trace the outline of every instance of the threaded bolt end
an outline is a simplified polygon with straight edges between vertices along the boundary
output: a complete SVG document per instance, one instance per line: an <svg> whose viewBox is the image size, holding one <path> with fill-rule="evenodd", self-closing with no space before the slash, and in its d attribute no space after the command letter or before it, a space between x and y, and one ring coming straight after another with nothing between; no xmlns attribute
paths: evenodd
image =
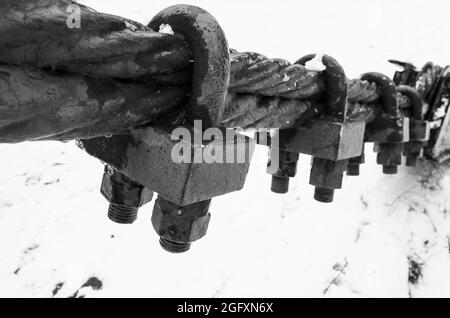
<svg viewBox="0 0 450 318"><path fill-rule="evenodd" d="M398 170L398 166L396 165L391 165L393 166L387 165L383 165L383 166L382 170L384 174L397 174Z"/></svg>
<svg viewBox="0 0 450 318"><path fill-rule="evenodd" d="M130 224L134 222L137 218L138 208L134 207L128 207L111 203L109 206L108 211L108 218L112 221L116 223L125 224Z"/></svg>
<svg viewBox="0 0 450 318"><path fill-rule="evenodd" d="M272 192L282 194L287 193L289 189L289 184L290 178L288 177L272 176L271 189Z"/></svg>
<svg viewBox="0 0 450 318"><path fill-rule="evenodd" d="M334 189L330 189L318 187L315 187L314 198L317 201L324 203L329 203L333 202L334 194Z"/></svg>
<svg viewBox="0 0 450 318"><path fill-rule="evenodd" d="M417 164L417 157L406 157L406 166L413 167L415 167Z"/></svg>
<svg viewBox="0 0 450 318"><path fill-rule="evenodd" d="M360 165L358 164L350 164L352 165L347 165L346 174L349 176L359 176L360 174Z"/></svg>
<svg viewBox="0 0 450 318"><path fill-rule="evenodd" d="M159 241L162 248L168 252L173 253L182 253L187 251L190 249L191 243L188 242L184 243L171 241L171 240L164 238L161 237Z"/></svg>

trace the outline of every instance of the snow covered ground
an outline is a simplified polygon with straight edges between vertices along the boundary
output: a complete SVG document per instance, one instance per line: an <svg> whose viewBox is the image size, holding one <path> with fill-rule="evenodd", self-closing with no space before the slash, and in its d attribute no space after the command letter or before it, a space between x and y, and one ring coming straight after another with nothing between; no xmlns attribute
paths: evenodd
<svg viewBox="0 0 450 318"><path fill-rule="evenodd" d="M300 297L304 296L387 297L450 297L450 193L450 165L437 169L426 163L418 169L402 168L397 176L382 175L370 146L366 147L367 164L361 167L361 176L357 178L345 177L343 190L337 191L334 204L326 205L313 201L313 188L308 185L309 157L301 156L297 178L292 183L290 194L282 196L270 193L270 176L265 173L266 149L257 146L244 190L214 199L211 210L212 218L207 236L195 244L189 253L178 255L166 254L160 247L150 221L152 203L142 208L138 221L130 226L116 225L106 218L107 203L99 193L103 165L75 147L74 143L38 142L0 146L0 297L24 296L29 297L106 297ZM446 20L450 3L446 1L312 1L191 1L187 2L206 8L222 23L231 47L241 51L252 50L274 57L282 57L292 61L310 52L323 52L334 56L345 68L349 77L356 77L362 72L376 70L392 75L394 68L385 61L389 58L407 59L419 65L429 60L442 64L450 63L450 45L443 40L449 29ZM87 0L81 2L98 10L128 17L145 23L158 11L175 2L139 0Z"/></svg>

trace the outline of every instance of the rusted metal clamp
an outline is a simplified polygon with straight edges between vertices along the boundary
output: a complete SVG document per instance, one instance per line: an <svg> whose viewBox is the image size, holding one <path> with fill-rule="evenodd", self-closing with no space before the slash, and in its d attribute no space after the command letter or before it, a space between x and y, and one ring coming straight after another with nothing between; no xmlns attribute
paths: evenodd
<svg viewBox="0 0 450 318"><path fill-rule="evenodd" d="M402 68L402 70L401 71L397 71L394 73L393 80L394 82L397 86L402 85L406 85L414 87L418 76L419 75L419 71L417 69L412 63L396 60L391 59L389 62Z"/></svg>
<svg viewBox="0 0 450 318"><path fill-rule="evenodd" d="M186 126L178 127L169 125L136 128L124 134L83 140L82 145L88 153L98 158L134 182L158 193L153 209L152 224L160 239L161 247L170 252L183 252L188 250L192 242L205 236L210 218L209 210L211 198L241 189L245 181L254 147L254 141L232 131L214 130L214 134L206 137L209 128L216 127L221 121L228 86L230 71L230 62L228 46L223 32L216 20L206 11L197 7L186 5L176 5L161 11L148 25L157 31L162 24L170 25L174 33L182 34L191 48L193 56L193 68L192 91L187 108L188 117ZM196 120L202 125L199 129L193 124ZM207 152L214 155L208 159L203 155ZM174 150L177 156L183 160L174 160ZM238 151L245 153L239 156Z"/></svg>
<svg viewBox="0 0 450 318"><path fill-rule="evenodd" d="M323 73L326 89L326 93L315 102L325 105L324 113L308 122L299 124L294 129L282 129L273 137L278 139L279 144L277 148L281 151L297 154L301 153L313 156L310 178L310 184L315 186L314 198L321 202L333 202L334 190L342 187L343 174L346 168L347 159L360 155L362 151L363 138L365 122L350 122L347 117L347 79L343 69L336 60L329 56L324 55L322 61L326 68ZM295 63L303 65L316 56L312 54L304 57ZM276 175L285 171L279 170ZM280 153L280 159L285 158ZM280 162L280 168L284 163Z"/></svg>
<svg viewBox="0 0 450 318"><path fill-rule="evenodd" d="M397 92L395 83L388 77L380 73L372 72L361 75L361 80L365 80L376 84L382 92L380 114L375 116L374 120L366 124L365 138L365 142L374 142L374 150L378 152L377 159L377 163L383 166L383 173L388 174L396 174L398 170L398 166L401 165L403 147L404 143L409 142L409 118L401 116L397 102Z"/></svg>
<svg viewBox="0 0 450 318"><path fill-rule="evenodd" d="M430 125L428 121L424 120L424 106L420 94L416 88L405 85L400 85L396 87L398 92L408 97L410 104L408 115L409 115L409 141L404 144L403 154L406 156L406 166L410 166L412 167L416 166L417 158L421 157L424 143L428 141L430 136Z"/></svg>
<svg viewBox="0 0 450 318"><path fill-rule="evenodd" d="M426 97L426 101L429 105L429 109L427 113L426 118L430 123L431 128L429 141L424 149L424 154L428 159L432 159L441 162L450 158L450 114L449 110L450 100L450 65L443 68L437 66L431 66L430 68L434 74L434 79Z"/></svg>

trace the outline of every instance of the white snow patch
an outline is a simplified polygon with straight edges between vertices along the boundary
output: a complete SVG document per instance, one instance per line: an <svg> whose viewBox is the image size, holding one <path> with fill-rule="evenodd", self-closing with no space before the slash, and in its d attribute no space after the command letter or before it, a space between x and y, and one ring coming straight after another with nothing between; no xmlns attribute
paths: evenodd
<svg viewBox="0 0 450 318"><path fill-rule="evenodd" d="M162 33L174 35L174 32L170 24L161 24L159 28L159 33Z"/></svg>
<svg viewBox="0 0 450 318"><path fill-rule="evenodd" d="M326 70L326 66L323 63L323 55L325 54L316 54L314 58L312 60L308 61L305 63L305 67L307 70L321 72Z"/></svg>

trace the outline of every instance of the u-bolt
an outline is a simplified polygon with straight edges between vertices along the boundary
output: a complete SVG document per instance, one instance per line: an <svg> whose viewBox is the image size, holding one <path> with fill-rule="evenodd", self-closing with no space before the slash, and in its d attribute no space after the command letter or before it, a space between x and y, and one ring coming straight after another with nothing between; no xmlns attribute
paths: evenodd
<svg viewBox="0 0 450 318"><path fill-rule="evenodd" d="M401 117L397 102L397 90L394 81L384 74L375 72L369 72L371 73L366 73L361 76L361 80L363 80L374 83L380 88L382 93L381 100L382 111L383 115L393 122L398 121ZM383 173L388 174L397 174L398 167L401 163L401 155L403 148L403 141L399 140L404 138L402 134L401 137L399 131L393 131L387 138L381 142L376 143L376 148L378 148L377 162L383 165Z"/></svg>
<svg viewBox="0 0 450 318"><path fill-rule="evenodd" d="M379 86L382 92L382 111L390 118L399 118L399 111L397 103L397 99L396 86L393 80L383 74L375 72L369 72L361 76L361 80L365 80L369 82L372 82ZM361 163L364 163L364 152L361 156L350 158L347 167L347 175L352 176L359 176L359 167ZM401 144L394 143L392 144L384 144L379 148L382 153L394 151L392 148L397 148L401 146ZM383 165L383 173L393 174L397 172L397 165L391 164Z"/></svg>
<svg viewBox="0 0 450 318"><path fill-rule="evenodd" d="M410 108L411 110L411 118L418 120L423 120L424 116L422 110L422 100L420 94L417 89L414 88L410 86L404 85L400 85L398 86L397 87L397 91L406 96L407 96L411 104Z"/></svg>
<svg viewBox="0 0 450 318"><path fill-rule="evenodd" d="M419 73L417 69L412 63L404 62L396 60L389 60L389 62L395 65L399 66L403 68L403 70L395 72L393 79L396 85L407 85L414 86L416 82Z"/></svg>
<svg viewBox="0 0 450 318"><path fill-rule="evenodd" d="M382 108L384 113L389 116L396 118L400 117L399 110L397 102L397 95L396 86L393 80L392 80L387 76L381 73L375 72L370 72L362 75L360 80L371 82L376 84L381 89L382 93Z"/></svg>
<svg viewBox="0 0 450 318"><path fill-rule="evenodd" d="M225 104L230 76L230 58L228 44L224 32L214 17L205 10L195 6L187 5L175 5L167 8L158 13L147 26L157 31L162 24L170 25L173 31L182 35L185 39L192 53L193 61L193 71L192 84L188 112L190 120L201 120L203 129L220 126ZM183 252L188 250L191 242L177 242L165 237L160 237L161 247L170 252ZM194 209L198 204L194 203L192 207L188 206L183 208ZM166 200L159 196L158 196L158 200Z"/></svg>
<svg viewBox="0 0 450 318"><path fill-rule="evenodd" d="M196 120L200 119L204 128L216 127L220 126L225 104L230 76L230 60L228 44L224 32L214 17L209 13L203 9L195 6L187 5L175 5L167 8L158 13L150 22L148 26L157 32L162 24L170 25L173 31L180 34L185 38L192 53L193 61L193 70L192 85L188 112L191 119Z"/></svg>
<svg viewBox="0 0 450 318"><path fill-rule="evenodd" d="M325 106L325 113L341 121L345 121L347 113L347 93L348 87L347 78L344 70L340 64L332 57L327 55L323 55L322 62L326 68L322 73L324 80L326 89L322 99L320 100ZM306 63L314 58L317 54L311 54L303 57L294 63L305 66Z"/></svg>
<svg viewBox="0 0 450 318"><path fill-rule="evenodd" d="M325 105L325 114L331 117L336 121L344 121L347 108L347 81L344 70L335 59L325 54L322 59L322 63L326 66L326 70L322 73L324 78L326 88L326 92L318 102ZM299 159L299 154L280 149L271 149L271 155L273 151L278 151L278 158L279 166L276 172L272 173L271 191L277 193L287 193L289 188L289 180L296 175L297 167L297 163ZM315 53L302 57L293 64L304 65L309 61L316 57ZM328 192L326 191L318 191L321 192Z"/></svg>
<svg viewBox="0 0 450 318"><path fill-rule="evenodd" d="M345 122L347 114L347 96L348 84L345 72L341 65L332 57L327 55L323 55L322 62L326 68L322 73L325 84L325 93L318 102L325 106L324 115L334 121ZM326 175L333 175L342 180L342 176L346 165L347 159L335 161L320 158L313 156L312 162L311 175L316 174L320 174L326 177L318 179L327 179ZM332 182L329 184L315 184L315 178L310 178L310 184L315 185L314 199L318 201L328 203L333 201L334 191L341 186L340 182ZM306 63L316 57L315 53L303 57L294 63L305 66Z"/></svg>
<svg viewBox="0 0 450 318"><path fill-rule="evenodd" d="M413 87L405 85L397 85L397 91L406 96L407 96L410 102L410 121L409 125L410 135L410 141L405 144L404 151L406 158L406 166L415 167L417 162L417 158L420 156L424 141L428 140L428 127L424 119L422 98L418 90Z"/></svg>

